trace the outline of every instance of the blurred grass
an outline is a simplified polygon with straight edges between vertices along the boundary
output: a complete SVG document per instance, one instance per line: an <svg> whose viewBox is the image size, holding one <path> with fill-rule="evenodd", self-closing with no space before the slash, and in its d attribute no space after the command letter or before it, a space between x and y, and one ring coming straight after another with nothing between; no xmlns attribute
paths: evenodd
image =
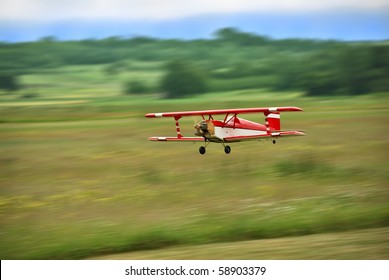
<svg viewBox="0 0 389 280"><path fill-rule="evenodd" d="M89 80L82 77L89 68L80 68L82 75L68 69L64 72L51 74L64 77L27 76L25 81L31 87L39 91L39 97L26 100L17 95L1 94L0 100L0 255L2 259L52 259L63 258L76 259L98 254L160 248L175 245L236 241L389 226L387 154L389 146L387 128L389 107L387 94L327 99L301 97L298 92L283 93L247 90L214 93L178 100L162 100L156 95L134 96L122 96L115 85L121 76L95 86L102 69L91 69ZM198 145L147 142L147 137L155 135L175 135L174 121L169 119L150 120L143 117L148 112L192 110L219 108L281 106L302 106L304 113L286 113L282 115L282 128L305 129L307 137L280 139L277 144L252 142L232 144L232 154L225 155L220 144L210 145L205 156L198 155ZM180 120L183 134L190 136L193 132L193 118ZM263 122L263 116L247 115L250 120ZM79 80L66 77L66 71L80 76Z"/></svg>
<svg viewBox="0 0 389 280"><path fill-rule="evenodd" d="M325 260L331 259L340 260L353 260L358 259L367 260L388 259L389 255L388 251L389 241L389 229L387 228L380 228L327 233L292 237L275 238L259 240L245 241L189 246L174 246L170 248L121 253L111 255L95 256L91 259L118 260L140 260L144 259L161 260L177 259L186 260L214 260L225 259L234 260L238 259L245 260L269 259L288 260L314 260L318 259Z"/></svg>

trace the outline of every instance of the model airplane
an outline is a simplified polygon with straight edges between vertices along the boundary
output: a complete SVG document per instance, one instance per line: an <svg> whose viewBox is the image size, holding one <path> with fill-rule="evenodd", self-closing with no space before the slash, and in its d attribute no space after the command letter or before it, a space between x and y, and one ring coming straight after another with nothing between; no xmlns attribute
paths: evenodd
<svg viewBox="0 0 389 280"><path fill-rule="evenodd" d="M225 144L229 143L250 140L272 139L274 145L277 138L289 136L301 136L305 135L302 131L294 130L281 130L280 119L280 112L293 111L302 111L302 109L295 107L270 107L268 108L252 108L234 109L214 110L192 111L157 113L149 113L145 115L147 118L168 117L173 117L176 125L177 137L151 137L147 140L156 141L179 141L204 142L204 146L199 147L200 154L205 154L207 145L211 142L220 143L224 146L224 150L227 155L231 152L231 147ZM180 118L187 116L201 116L202 120L195 124L195 135L198 137L184 137L181 133L179 123ZM238 118L238 114L259 113L261 111L265 117L265 124L256 123L242 118ZM224 115L224 120L214 120L213 115Z"/></svg>

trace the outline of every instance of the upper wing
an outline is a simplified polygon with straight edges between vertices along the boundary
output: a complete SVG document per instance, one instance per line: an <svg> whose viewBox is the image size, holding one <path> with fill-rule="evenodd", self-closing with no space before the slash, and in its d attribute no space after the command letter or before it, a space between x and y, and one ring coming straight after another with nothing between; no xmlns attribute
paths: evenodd
<svg viewBox="0 0 389 280"><path fill-rule="evenodd" d="M304 111L300 108L296 107L270 107L266 108L253 108L231 109L212 110L190 111L175 112L155 113L149 113L144 116L149 118L164 117L173 117L194 116L214 115L227 114L239 114L254 113L261 112L268 113L273 112L296 111Z"/></svg>

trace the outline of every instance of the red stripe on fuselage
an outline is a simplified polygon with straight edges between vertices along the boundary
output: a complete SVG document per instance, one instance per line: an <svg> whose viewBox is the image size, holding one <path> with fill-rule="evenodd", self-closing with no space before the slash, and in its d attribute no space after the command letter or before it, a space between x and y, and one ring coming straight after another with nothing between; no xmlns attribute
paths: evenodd
<svg viewBox="0 0 389 280"><path fill-rule="evenodd" d="M218 127L235 128L253 130L257 130L266 131L266 126L261 124L240 118L236 117L233 117L225 123L222 121L218 120L214 120L212 121L214 125Z"/></svg>

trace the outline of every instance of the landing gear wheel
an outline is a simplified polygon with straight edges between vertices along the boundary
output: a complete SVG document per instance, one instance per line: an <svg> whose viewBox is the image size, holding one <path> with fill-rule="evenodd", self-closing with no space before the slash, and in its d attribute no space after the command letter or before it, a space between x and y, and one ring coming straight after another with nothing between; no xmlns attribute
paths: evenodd
<svg viewBox="0 0 389 280"><path fill-rule="evenodd" d="M227 146L224 147L224 150L226 154L229 154L231 151L231 147L227 145Z"/></svg>
<svg viewBox="0 0 389 280"><path fill-rule="evenodd" d="M202 145L199 149L199 153L201 154L205 154L206 150L207 149L203 146Z"/></svg>
<svg viewBox="0 0 389 280"><path fill-rule="evenodd" d="M272 140L273 144L276 144L276 140Z"/></svg>

